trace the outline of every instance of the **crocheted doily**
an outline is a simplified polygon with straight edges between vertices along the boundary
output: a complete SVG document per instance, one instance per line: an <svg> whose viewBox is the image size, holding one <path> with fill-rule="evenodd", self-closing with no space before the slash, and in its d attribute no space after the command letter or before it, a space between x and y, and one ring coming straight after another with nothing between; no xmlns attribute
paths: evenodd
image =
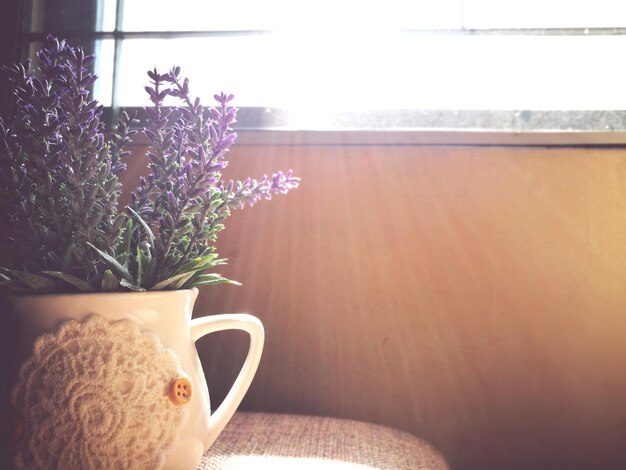
<svg viewBox="0 0 626 470"><path fill-rule="evenodd" d="M174 442L186 416L185 408L173 404L168 397L168 385L183 374L179 367L177 357L172 351L165 349L156 334L142 332L134 323L125 320L110 322L99 316L93 315L81 323L73 320L64 323L57 332L43 335L36 340L32 357L22 366L13 397L15 408L24 417L25 432L17 447L16 467L27 469L155 469L162 466L165 452Z"/></svg>

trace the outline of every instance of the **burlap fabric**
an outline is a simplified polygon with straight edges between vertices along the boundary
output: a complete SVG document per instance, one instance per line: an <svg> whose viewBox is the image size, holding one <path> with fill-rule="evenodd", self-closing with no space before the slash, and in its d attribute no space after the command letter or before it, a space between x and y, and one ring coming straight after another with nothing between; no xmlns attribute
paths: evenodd
<svg viewBox="0 0 626 470"><path fill-rule="evenodd" d="M403 470L447 470L448 466L443 458L433 447L410 434L387 427L350 420L281 414L238 412L203 458L199 470L250 470L254 469L291 470L364 470L368 469Z"/></svg>

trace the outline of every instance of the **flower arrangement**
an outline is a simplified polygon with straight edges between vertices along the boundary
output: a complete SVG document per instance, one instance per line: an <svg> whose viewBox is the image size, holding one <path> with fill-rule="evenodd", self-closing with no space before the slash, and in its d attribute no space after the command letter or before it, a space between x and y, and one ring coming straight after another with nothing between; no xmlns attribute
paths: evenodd
<svg viewBox="0 0 626 470"><path fill-rule="evenodd" d="M89 97L89 91L97 77L87 69L95 57L52 37L37 55L37 65L31 69L29 62L6 69L15 90L15 109L11 120L0 122L0 214L9 223L13 232L8 240L13 249L14 261L11 266L0 268L0 286L21 293L166 290L221 283L236 283L210 271L224 262L215 250L216 239L232 209L245 207L297 187L300 180L289 171L242 181L223 181L221 172L227 165L226 154L237 137L231 127L235 121L237 109L231 106L232 95L215 95L216 105L208 108L189 95L189 79L181 77L179 66L162 75L156 70L148 72L151 84L145 88L152 103L146 110L148 123L138 131L138 121L123 113L114 129L108 133L102 120L103 107ZM118 207L122 187L118 177L126 170L127 146L135 132L143 132L150 144L147 154L150 173L133 193L131 204L123 210ZM179 101L180 106L168 107L163 103L167 96Z"/></svg>

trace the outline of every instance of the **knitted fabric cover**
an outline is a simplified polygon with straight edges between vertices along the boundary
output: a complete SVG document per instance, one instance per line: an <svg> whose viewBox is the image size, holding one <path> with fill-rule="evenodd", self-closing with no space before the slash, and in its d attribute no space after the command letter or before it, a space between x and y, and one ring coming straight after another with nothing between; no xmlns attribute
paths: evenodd
<svg viewBox="0 0 626 470"><path fill-rule="evenodd" d="M142 332L131 321L110 322L99 316L93 315L81 323L76 321L67 321L55 332L40 336L35 343L33 355L22 367L13 396L14 405L24 419L25 433L18 445L15 465L20 469L155 469L162 466L165 452L175 441L186 415L185 407L177 407L168 398L167 389L172 380L182 375L176 355L171 350L166 350L156 335Z"/></svg>
<svg viewBox="0 0 626 470"><path fill-rule="evenodd" d="M261 469L284 470L369 470L373 469L404 470L447 470L448 466L443 457L430 445L410 434L384 426L349 420L320 417L262 413L239 413L235 415L214 444L204 455L199 470L250 470Z"/></svg>

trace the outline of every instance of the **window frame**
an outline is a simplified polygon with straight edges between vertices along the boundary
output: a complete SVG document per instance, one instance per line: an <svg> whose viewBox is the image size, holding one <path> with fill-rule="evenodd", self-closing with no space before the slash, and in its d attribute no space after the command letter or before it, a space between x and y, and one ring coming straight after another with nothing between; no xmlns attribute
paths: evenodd
<svg viewBox="0 0 626 470"><path fill-rule="evenodd" d="M329 115L328 119L336 124L330 127L316 126L303 127L288 121L285 110L264 108L242 108L239 113L239 142L248 145L462 145L622 147L626 145L626 111L539 111L517 110L504 111L456 110L393 110ZM111 106L105 110L105 120L113 123L121 110L116 91L120 83L119 66L122 41L126 39L200 37L272 34L268 31L120 31L123 0L117 0L115 30L107 31L74 33L50 31L44 33L23 31L24 0L9 0L2 25L6 33L13 32L13 41L9 40L4 43L13 46L13 58L10 53L10 47L4 48L3 63L11 63L21 56L27 44L45 39L48 34L62 36L70 41L78 39L90 41L109 39L114 41L114 55ZM545 29L427 30L412 31L418 34L426 32L430 34L532 35L615 34L626 35L626 28L596 28L592 30L576 28L549 30ZM564 113L578 121L584 121L588 125L574 130L562 129L556 123L561 122ZM2 112L7 110L7 100L3 100ZM4 98L8 98L6 90L0 89ZM498 123L508 123L508 127L503 127ZM481 127L471 124L481 122Z"/></svg>

